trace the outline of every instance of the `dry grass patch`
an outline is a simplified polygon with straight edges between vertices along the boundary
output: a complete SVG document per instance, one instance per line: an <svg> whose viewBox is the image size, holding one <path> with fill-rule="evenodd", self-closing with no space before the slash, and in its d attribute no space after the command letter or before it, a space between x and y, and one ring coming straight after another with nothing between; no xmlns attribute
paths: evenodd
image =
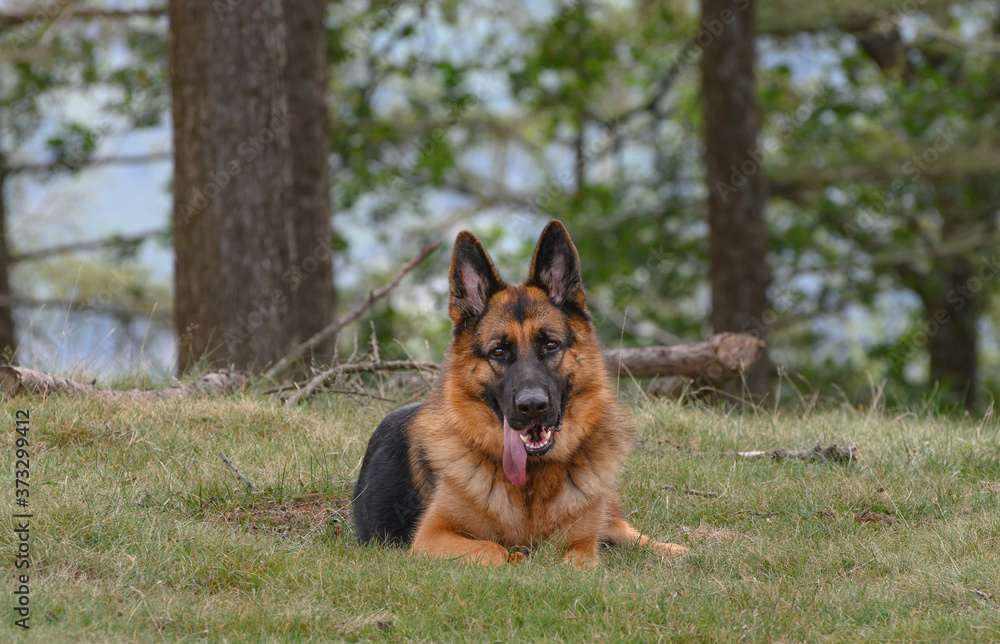
<svg viewBox="0 0 1000 644"><path fill-rule="evenodd" d="M276 532L282 535L295 532L314 533L328 531L334 534L340 534L342 530L348 530L351 522L350 499L314 493L300 496L285 502L276 502L263 500L216 514L203 520L210 523L236 524L254 531Z"/></svg>

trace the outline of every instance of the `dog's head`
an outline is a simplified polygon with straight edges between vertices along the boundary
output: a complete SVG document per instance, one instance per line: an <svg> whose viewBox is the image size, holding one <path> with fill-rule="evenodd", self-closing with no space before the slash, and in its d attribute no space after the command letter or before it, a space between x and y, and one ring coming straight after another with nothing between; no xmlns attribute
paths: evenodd
<svg viewBox="0 0 1000 644"><path fill-rule="evenodd" d="M578 253L563 224L554 220L547 225L537 242L526 283L514 286L502 280L480 241L472 233L462 232L455 242L450 271L450 315L454 324L452 354L460 353L472 363L467 374L455 372L454 377L469 379L462 385L492 410L503 429L505 473L515 483L524 484L527 457L543 458L556 448L575 379L589 376L579 370L604 369L593 365L593 352L600 359L582 285ZM579 355L581 343L587 357ZM604 377L602 371L592 376Z"/></svg>

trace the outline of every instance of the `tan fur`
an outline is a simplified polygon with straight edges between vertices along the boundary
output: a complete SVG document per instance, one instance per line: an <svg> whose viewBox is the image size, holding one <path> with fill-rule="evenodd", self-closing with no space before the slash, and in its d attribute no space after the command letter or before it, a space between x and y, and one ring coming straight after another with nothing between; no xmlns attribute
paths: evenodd
<svg viewBox="0 0 1000 644"><path fill-rule="evenodd" d="M686 551L682 546L659 543L641 534L626 522L619 510L616 491L622 462L633 442L633 422L619 404L612 389L592 324L582 317L568 315L550 301L545 291L533 286L508 286L490 297L487 310L473 332L467 331L453 337L442 382L410 424L410 459L414 480L426 506L412 542L412 552L430 556L463 558L489 566L507 563L509 547L530 547L554 537L567 545L566 561L581 566L597 565L599 542L637 543L668 555ZM576 339L559 358L558 371L570 377L571 393L553 449L544 457L527 459L527 485L513 485L502 470L503 428L494 411L482 399L481 384L498 377L495 366L475 353L472 347L488 345L491 337L504 334L518 339L517 346L527 346L541 328L563 339ZM529 300L531 313L521 323L503 306L520 297Z"/></svg>

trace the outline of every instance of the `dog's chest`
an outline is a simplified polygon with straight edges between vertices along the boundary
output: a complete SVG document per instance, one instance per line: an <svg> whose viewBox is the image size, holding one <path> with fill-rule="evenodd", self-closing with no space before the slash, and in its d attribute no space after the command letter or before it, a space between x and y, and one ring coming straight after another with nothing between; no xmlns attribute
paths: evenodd
<svg viewBox="0 0 1000 644"><path fill-rule="evenodd" d="M479 484L487 493L477 498L486 499L481 510L488 517L486 523L494 526L498 534L487 536L509 544L530 545L552 536L556 532L568 529L580 516L601 500L601 490L583 488L573 481L583 479L580 473L564 467L547 467L543 468L529 468L526 485L516 486L501 478L502 472L497 476L487 471L482 472Z"/></svg>

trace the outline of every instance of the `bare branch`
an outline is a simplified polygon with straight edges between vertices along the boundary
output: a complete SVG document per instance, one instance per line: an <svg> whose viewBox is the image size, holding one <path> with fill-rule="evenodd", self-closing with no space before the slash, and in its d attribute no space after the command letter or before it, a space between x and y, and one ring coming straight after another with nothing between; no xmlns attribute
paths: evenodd
<svg viewBox="0 0 1000 644"><path fill-rule="evenodd" d="M688 488L680 488L676 486L668 484L663 486L664 489L679 491L694 496L713 498L720 498L725 496L725 492L702 491Z"/></svg>
<svg viewBox="0 0 1000 644"><path fill-rule="evenodd" d="M828 3L790 3L777 0L767 0L758 4L758 33L777 36L792 36L805 32L817 32L833 29L850 32L878 29L892 23L894 13L905 12L907 5L896 0L840 0ZM932 14L945 10L952 4L952 0L923 0L917 5L921 12Z"/></svg>
<svg viewBox="0 0 1000 644"><path fill-rule="evenodd" d="M118 165L139 164L169 160L173 158L173 151L164 151L133 155L120 155L96 158L84 159L73 165L60 161L45 163L32 163L8 165L4 170L7 174L24 173L49 173L61 171L74 171L84 168L112 165Z"/></svg>
<svg viewBox="0 0 1000 644"><path fill-rule="evenodd" d="M284 357L263 373L264 378L274 378L307 351L340 331L345 327L359 318L378 301L387 295L391 290L397 286L404 276L428 257L440 246L440 242L436 242L425 247L412 259L401 267L389 282L376 291L371 293L367 299L346 315L326 327L298 345Z"/></svg>
<svg viewBox="0 0 1000 644"><path fill-rule="evenodd" d="M419 370L434 371L438 369L438 365L434 363L420 363L409 361L373 362L351 363L332 367L317 374L308 381L294 386L297 391L286 400L286 405L291 406L311 397L314 392L321 391L320 386L327 380L336 375L344 373L376 372L383 371L408 370L414 369Z"/></svg>
<svg viewBox="0 0 1000 644"><path fill-rule="evenodd" d="M151 7L146 8L126 10L94 9L71 11L67 14L61 13L50 15L43 9L28 13L0 13L0 33L30 22L46 23L59 18L66 18L78 20L90 20L99 19L118 20L136 17L158 17L166 14L166 7Z"/></svg>
<svg viewBox="0 0 1000 644"><path fill-rule="evenodd" d="M163 322L169 322L173 320L172 313L167 310L157 310L150 316L150 312L119 302L111 302L104 304L97 304L89 300L85 301L67 301L56 299L35 298L13 295L0 295L0 307L11 306L23 306L35 308L44 308L67 309L75 313L92 312L119 317L146 317Z"/></svg>
<svg viewBox="0 0 1000 644"><path fill-rule="evenodd" d="M233 472L237 477L240 480L247 484L255 493L259 493L260 489L246 477L242 473L231 461L224 453L220 452L219 455L223 461Z"/></svg>
<svg viewBox="0 0 1000 644"><path fill-rule="evenodd" d="M84 251L99 250L111 246L140 242L156 236L165 234L169 231L163 227L132 235L116 235L104 238L82 242L77 242L28 251L10 255L8 259L9 263L38 260L58 255Z"/></svg>

